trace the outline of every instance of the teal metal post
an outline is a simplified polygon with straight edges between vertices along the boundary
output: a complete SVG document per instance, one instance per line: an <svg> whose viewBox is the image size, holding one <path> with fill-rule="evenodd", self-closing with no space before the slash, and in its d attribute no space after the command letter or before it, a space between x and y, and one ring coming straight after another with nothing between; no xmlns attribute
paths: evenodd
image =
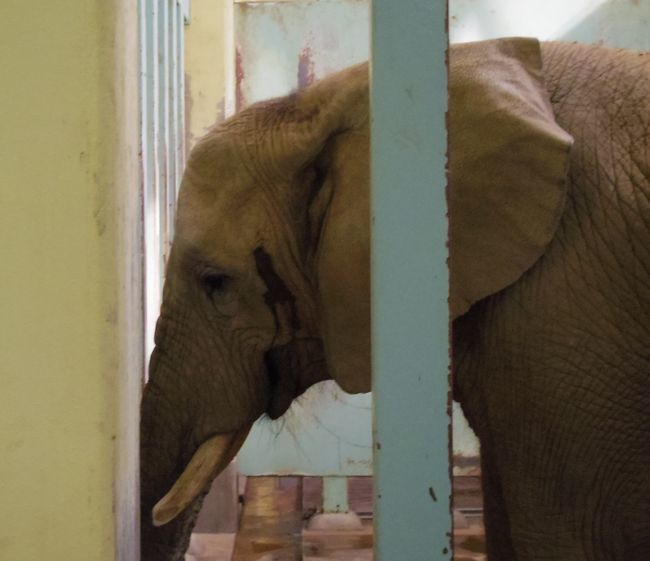
<svg viewBox="0 0 650 561"><path fill-rule="evenodd" d="M452 533L450 462L450 427L449 349L446 182L446 130L447 90L446 64L447 36L447 2L443 0L372 0L372 88L371 92L372 146L372 215L373 219L372 268L374 437L376 561L440 561L452 558Z"/></svg>

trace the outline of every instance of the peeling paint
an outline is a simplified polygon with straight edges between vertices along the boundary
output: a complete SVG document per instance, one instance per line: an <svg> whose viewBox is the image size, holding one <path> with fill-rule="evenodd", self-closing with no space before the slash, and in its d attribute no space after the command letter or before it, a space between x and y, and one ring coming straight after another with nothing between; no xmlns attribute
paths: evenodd
<svg viewBox="0 0 650 561"><path fill-rule="evenodd" d="M240 111L246 104L243 92L243 84L245 77L244 68L242 62L242 52L241 48L238 44L236 48L235 66L236 88L235 98L236 108L235 106L236 111Z"/></svg>
<svg viewBox="0 0 650 561"><path fill-rule="evenodd" d="M315 79L314 66L314 62L312 58L312 48L308 45L301 50L298 59L297 82L299 91L300 90L305 88L313 83Z"/></svg>

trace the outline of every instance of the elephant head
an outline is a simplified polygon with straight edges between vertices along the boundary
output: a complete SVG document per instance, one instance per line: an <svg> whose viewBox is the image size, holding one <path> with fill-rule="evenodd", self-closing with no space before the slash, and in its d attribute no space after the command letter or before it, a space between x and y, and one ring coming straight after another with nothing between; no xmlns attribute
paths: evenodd
<svg viewBox="0 0 650 561"><path fill-rule="evenodd" d="M290 96L254 105L212 130L192 150L181 185L175 236L168 264L163 299L142 407L141 433L143 561L180 560L202 497L214 476L234 457L254 421L263 414L279 418L298 395L315 382L333 377L346 392L370 390L369 178L368 75L366 64L351 68ZM450 107L451 309L454 317L465 312L472 303L512 283L537 260L554 233L564 201L564 178L570 138L555 124L544 86L538 41L517 39L454 47L451 59Z"/></svg>

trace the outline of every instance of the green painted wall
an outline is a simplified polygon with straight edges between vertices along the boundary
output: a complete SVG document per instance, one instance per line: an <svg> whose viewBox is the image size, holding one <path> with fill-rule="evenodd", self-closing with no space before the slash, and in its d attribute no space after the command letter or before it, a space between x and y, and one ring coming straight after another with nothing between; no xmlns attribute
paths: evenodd
<svg viewBox="0 0 650 561"><path fill-rule="evenodd" d="M47 2L4 0L0 5L0 67L4 73L0 97L0 259L2 270L0 274L0 468L0 561L101 561L127 557L135 547L133 498L136 490L134 425L140 376L138 288L139 279L137 218L138 214L136 24L134 9L126 0L54 0Z"/></svg>

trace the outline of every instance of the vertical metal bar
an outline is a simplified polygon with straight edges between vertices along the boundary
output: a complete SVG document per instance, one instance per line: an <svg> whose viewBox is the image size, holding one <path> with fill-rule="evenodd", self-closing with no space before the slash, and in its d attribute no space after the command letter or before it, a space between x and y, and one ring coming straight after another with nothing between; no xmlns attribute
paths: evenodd
<svg viewBox="0 0 650 561"><path fill-rule="evenodd" d="M348 481L347 477L335 476L323 477L322 482L323 482L322 495L323 499L322 506L324 513L345 513L349 512L348 490Z"/></svg>
<svg viewBox="0 0 650 561"><path fill-rule="evenodd" d="M176 199L184 162L184 111L183 40L184 14L190 4L177 0L139 0L140 32L142 168L145 250L145 357L147 362L153 348L153 334L156 319L159 313L166 257L173 232L173 224Z"/></svg>
<svg viewBox="0 0 650 561"><path fill-rule="evenodd" d="M148 199L149 184L151 180L150 143L148 132L148 125L150 117L150 106L151 102L147 85L148 81L148 27L147 4L146 0L139 0L138 8L139 26L139 54L140 76L139 99L140 121L140 144L141 188L143 220L143 266L144 288L143 286L145 329L144 339L145 345L145 365L149 350L148 344L150 333L148 333L146 291L147 264L146 257L146 206Z"/></svg>
<svg viewBox="0 0 650 561"><path fill-rule="evenodd" d="M190 23L189 16L189 0L188 0L187 9L187 20L185 17L185 13L182 2L180 3L181 15L177 29L177 36L178 60L176 81L178 85L178 91L177 104L178 110L177 114L179 135L176 155L177 161L177 195L185 163L186 138L185 123L185 68L184 61L185 53L184 49L185 41L185 32L184 27Z"/></svg>
<svg viewBox="0 0 650 561"><path fill-rule="evenodd" d="M140 74L139 97L141 158L143 197L146 196L146 191L151 174L149 156L150 141L147 133L150 116L150 93L148 87L148 79L149 69L148 62L149 46L148 42L149 34L148 25L147 4L147 0L139 0L138 6L139 28L139 68Z"/></svg>
<svg viewBox="0 0 650 561"><path fill-rule="evenodd" d="M144 209L145 249L145 359L146 363L153 349L153 335L156 319L159 313L161 293L161 284L159 260L160 252L160 219L158 205L160 178L158 160L158 108L159 104L158 85L158 0L141 0L143 23L142 27L143 59L143 116L144 138L143 147L144 173L143 205Z"/></svg>
<svg viewBox="0 0 650 561"><path fill-rule="evenodd" d="M178 58L177 39L178 41L177 29L179 18L179 6L176 0L167 0L169 13L168 40L169 51L168 66L168 93L169 103L168 120L169 142L168 151L169 173L166 205L168 244L173 240L175 207L177 184L177 160L176 155L178 138L177 119L178 103L177 105L178 89L177 72Z"/></svg>
<svg viewBox="0 0 650 561"><path fill-rule="evenodd" d="M160 188L158 202L161 221L160 237L161 241L160 262L160 270L161 284L163 279L168 246L168 232L167 195L169 187L169 71L168 63L169 57L169 5L168 0L158 0L159 7L158 28L158 64L159 72L158 93L159 97L158 114L159 133L157 145L159 154Z"/></svg>
<svg viewBox="0 0 650 561"><path fill-rule="evenodd" d="M375 510L376 560L438 561L452 559L452 530L449 437L450 433L449 342L446 196L445 191L447 82L446 78L447 8L446 0L374 0L372 12L372 186L373 372L375 449L374 462L376 483Z"/></svg>
<svg viewBox="0 0 650 561"><path fill-rule="evenodd" d="M177 0L181 6L184 22L185 24L189 24L191 19L191 0Z"/></svg>

